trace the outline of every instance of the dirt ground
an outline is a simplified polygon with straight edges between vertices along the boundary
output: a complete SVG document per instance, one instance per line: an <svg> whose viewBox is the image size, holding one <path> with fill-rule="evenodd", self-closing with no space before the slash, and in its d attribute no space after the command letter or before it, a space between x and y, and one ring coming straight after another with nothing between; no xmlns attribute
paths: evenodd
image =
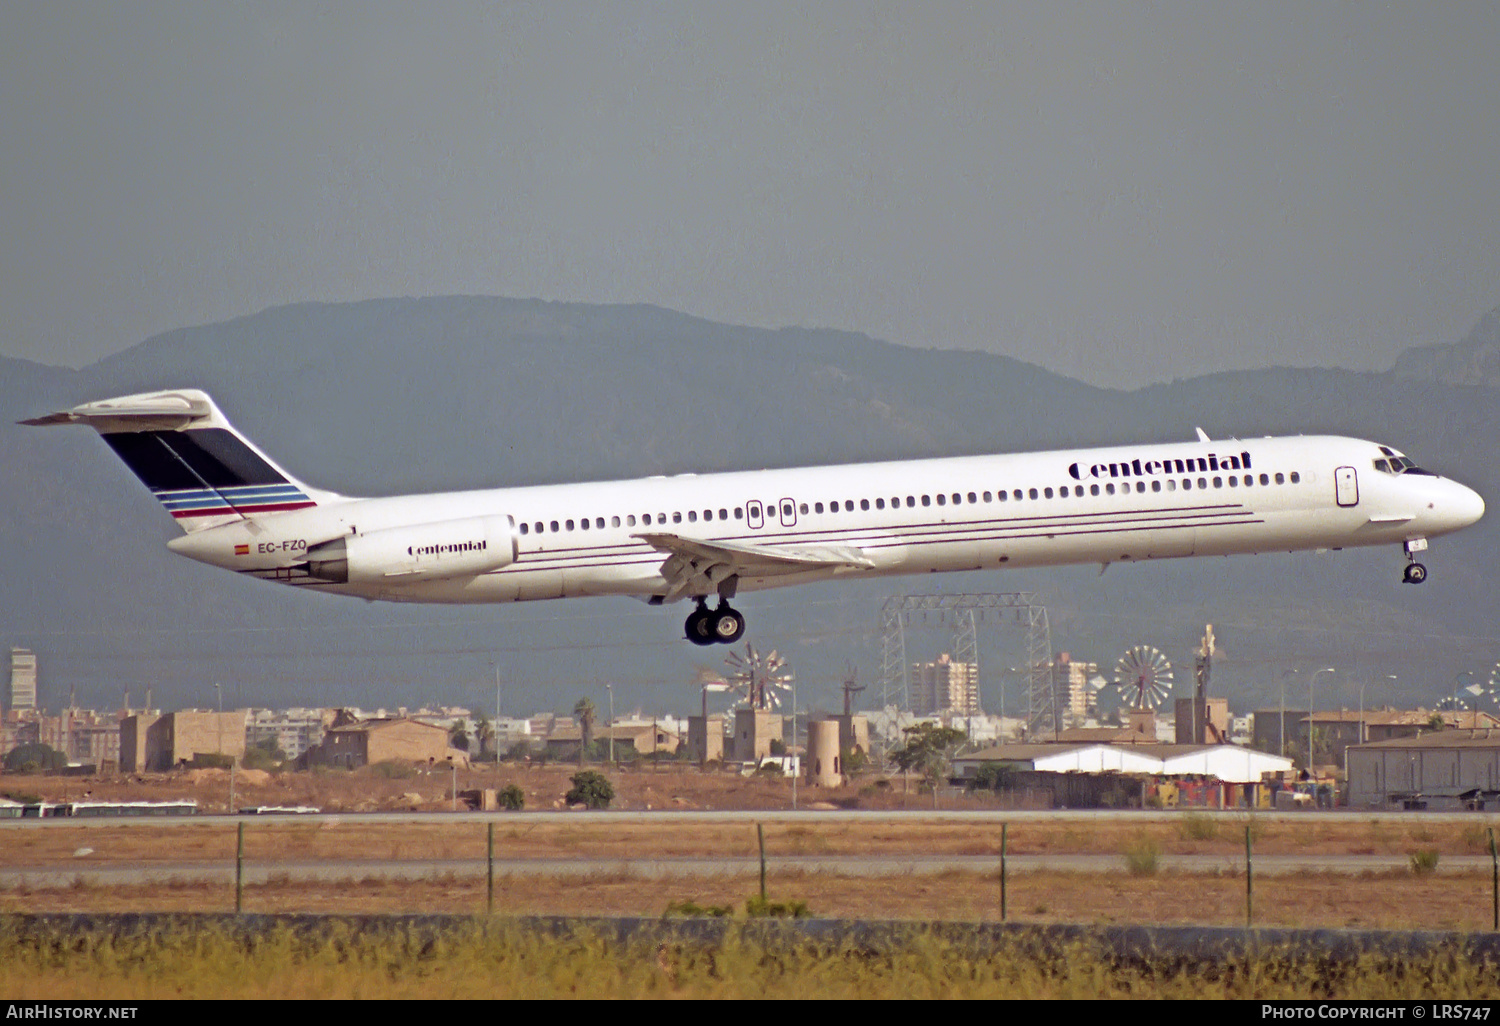
<svg viewBox="0 0 1500 1026"><path fill-rule="evenodd" d="M1009 824L1007 850L1012 855L1085 854L1118 856L1117 868L1104 873L1026 872L1007 877L1005 916L1019 921L1244 924L1247 914L1243 872L1180 873L1140 866L1142 853L1243 856L1247 825L1256 855L1301 854L1459 855L1487 855L1494 816L1463 821L1350 815L1337 821L1183 813L1170 822L1095 822L1065 815ZM233 861L236 823L245 822L245 859L484 859L487 825L434 815L415 824L208 817L158 830L135 823L73 822L0 833L0 868L78 866L112 862ZM1353 876L1308 873L1257 879L1252 914L1256 925L1483 930L1493 922L1491 874L1402 870ZM497 858L603 859L753 856L757 847L753 825L691 822L627 823L578 811L575 819L545 822L508 812L495 817ZM1001 912L998 874L961 871L879 878L774 869L767 887L772 900L801 901L816 915L860 918L999 919ZM494 911L519 914L661 915L674 902L739 909L759 886L754 876L648 880L625 869L566 877L499 877ZM999 855L1001 831L993 822L823 821L765 823L766 849L775 854ZM353 772L241 775L235 783L235 805L310 805L332 813L416 809L440 813L453 808L451 772L417 773L395 780L369 768ZM245 889L245 910L259 912L484 912L490 907L484 879L451 875L418 883L372 878L346 884L304 883L280 879ZM672 767L660 770L609 770L620 809L782 810L791 808L790 781ZM232 890L222 885L183 883L132 888L92 886L79 881L67 887L0 889L0 911L216 911L234 907ZM193 798L205 812L224 811L230 799L227 772L208 770L113 779L0 776L0 793L49 800L152 800ZM559 810L575 766L485 767L458 772L459 791L518 784L530 810ZM867 778L842 789L799 789L799 808L931 809L931 795L904 794L901 781ZM999 808L992 799L942 795L942 810Z"/></svg>

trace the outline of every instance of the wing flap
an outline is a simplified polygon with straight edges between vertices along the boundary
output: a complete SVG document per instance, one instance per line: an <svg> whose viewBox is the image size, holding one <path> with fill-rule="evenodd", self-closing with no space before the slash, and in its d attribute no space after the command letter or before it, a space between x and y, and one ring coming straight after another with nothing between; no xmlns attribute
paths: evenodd
<svg viewBox="0 0 1500 1026"><path fill-rule="evenodd" d="M633 535L667 555L660 571L668 584L666 599L670 601L688 593L709 594L730 577L769 577L817 570L854 571L874 568L874 562L857 548L846 546L812 545L765 546L752 543L684 538L678 534L653 532Z"/></svg>

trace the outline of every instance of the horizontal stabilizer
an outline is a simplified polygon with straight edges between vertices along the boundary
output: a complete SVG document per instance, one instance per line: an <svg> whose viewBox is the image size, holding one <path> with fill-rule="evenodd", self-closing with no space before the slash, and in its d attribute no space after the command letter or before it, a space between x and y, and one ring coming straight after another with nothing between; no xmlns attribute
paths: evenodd
<svg viewBox="0 0 1500 1026"><path fill-rule="evenodd" d="M177 392L162 392L130 396L84 404L37 418L19 421L21 425L38 426L78 423L86 423L103 433L121 430L129 431L159 429L172 430L179 429L195 421L210 418L215 410L205 394L191 389Z"/></svg>

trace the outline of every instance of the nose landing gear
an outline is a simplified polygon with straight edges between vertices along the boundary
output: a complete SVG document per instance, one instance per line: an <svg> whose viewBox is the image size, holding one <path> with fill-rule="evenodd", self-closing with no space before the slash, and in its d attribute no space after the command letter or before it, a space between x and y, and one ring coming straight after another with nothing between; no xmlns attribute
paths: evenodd
<svg viewBox="0 0 1500 1026"><path fill-rule="evenodd" d="M1415 553L1426 550L1427 546L1426 538L1419 538L1406 541L1403 546L1407 561L1403 576L1403 583L1416 584L1423 583L1427 577L1427 570L1423 564L1416 561Z"/></svg>

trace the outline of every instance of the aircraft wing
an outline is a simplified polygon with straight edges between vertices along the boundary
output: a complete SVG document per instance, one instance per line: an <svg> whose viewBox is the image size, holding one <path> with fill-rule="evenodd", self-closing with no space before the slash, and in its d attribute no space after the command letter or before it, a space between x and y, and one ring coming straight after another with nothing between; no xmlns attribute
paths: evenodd
<svg viewBox="0 0 1500 1026"><path fill-rule="evenodd" d="M855 547L822 545L769 547L751 543L692 539L669 533L643 533L634 535L668 556L660 571L668 584L667 601L672 601L691 591L712 594L720 582L732 576L751 577L769 577L817 570L852 571L873 568L874 562Z"/></svg>

